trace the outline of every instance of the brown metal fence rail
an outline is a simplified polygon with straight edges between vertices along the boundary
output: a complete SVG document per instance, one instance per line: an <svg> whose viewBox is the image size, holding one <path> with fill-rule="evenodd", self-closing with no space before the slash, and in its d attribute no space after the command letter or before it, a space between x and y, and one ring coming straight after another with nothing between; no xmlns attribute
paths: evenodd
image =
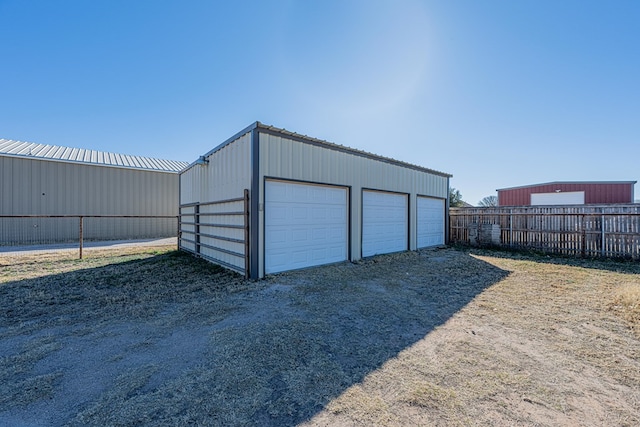
<svg viewBox="0 0 640 427"><path fill-rule="evenodd" d="M175 237L178 231L177 227L178 217L171 215L0 215L0 246L42 245L44 244L78 242L79 258L83 259L84 240L101 241ZM87 227L86 219L98 221L90 227Z"/></svg>
<svg viewBox="0 0 640 427"><path fill-rule="evenodd" d="M482 246L498 246L522 249L533 249L548 253L587 257L614 257L640 259L640 205L607 205L603 206L509 207L483 208L451 208L450 213L450 242Z"/></svg>
<svg viewBox="0 0 640 427"><path fill-rule="evenodd" d="M245 189L243 197L234 198L209 202L198 202L180 205L178 244L179 248L243 274L249 278L249 190Z"/></svg>

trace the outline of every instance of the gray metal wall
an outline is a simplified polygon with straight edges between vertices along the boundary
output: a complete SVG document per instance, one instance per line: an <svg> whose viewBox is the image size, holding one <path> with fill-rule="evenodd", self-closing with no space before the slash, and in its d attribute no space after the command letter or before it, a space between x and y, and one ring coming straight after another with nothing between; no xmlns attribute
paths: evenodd
<svg viewBox="0 0 640 427"><path fill-rule="evenodd" d="M264 203L264 178L278 178L344 186L350 187L350 260L357 260L361 258L361 223L362 189L371 189L409 194L409 223L410 249L415 251L417 244L416 221L417 195L446 199L448 195L448 177L413 169L403 166L302 142L276 135L261 132L259 138L260 205ZM261 278L264 273L264 243L259 244L259 274ZM259 238L264 240L264 216L260 215Z"/></svg>
<svg viewBox="0 0 640 427"><path fill-rule="evenodd" d="M177 215L179 178L177 173L80 164L67 162L0 156L0 215ZM78 219L48 219L0 219L0 244L43 243L76 240L78 235ZM176 236L176 220L122 219L88 219L85 223L85 238L90 239L127 239Z"/></svg>
<svg viewBox="0 0 640 427"><path fill-rule="evenodd" d="M202 165L193 165L180 174L180 204L203 203L215 202L243 197L244 189L251 189L251 132L243 135L206 157L209 163ZM239 271L244 271L244 260L236 256L210 248L202 247L199 254L208 259L221 261ZM244 239L244 231L236 228L229 228L200 225L200 232L207 234L236 239ZM219 247L224 250L245 254L245 246L240 243L202 237L201 243ZM200 219L204 223L212 223L233 226L243 225L243 217L232 215L204 216ZM237 211L243 211L243 202L235 202L203 206L201 213L213 213ZM182 219L186 222L193 222L194 207L183 208L183 214L190 214ZM195 244L181 239L180 248L190 251L195 251ZM181 224L181 231L185 232L182 237L193 236L187 232L194 232L194 226L187 224Z"/></svg>

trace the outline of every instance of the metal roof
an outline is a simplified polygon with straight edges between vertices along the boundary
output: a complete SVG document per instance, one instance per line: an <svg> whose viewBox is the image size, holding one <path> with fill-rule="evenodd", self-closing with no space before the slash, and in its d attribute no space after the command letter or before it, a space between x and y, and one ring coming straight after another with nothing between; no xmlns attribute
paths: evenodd
<svg viewBox="0 0 640 427"><path fill-rule="evenodd" d="M0 139L0 155L25 158L40 159L96 165L116 167L171 172L178 172L188 166L188 162L175 161L113 153L84 149L48 145L17 141L12 140Z"/></svg>
<svg viewBox="0 0 640 427"><path fill-rule="evenodd" d="M603 184L607 185L610 184L636 184L638 181L552 181L554 182L549 182L512 187L502 188L495 190L500 191L520 189L537 187L551 185L580 185Z"/></svg>
<svg viewBox="0 0 640 427"><path fill-rule="evenodd" d="M400 166L449 178L454 175L443 172L387 157L378 155L365 151L334 143L289 131L283 128L279 128L256 121L202 156L205 158L218 151L247 133L255 129L279 135L305 143L314 145L359 156ZM189 166L197 165L197 162L193 162Z"/></svg>

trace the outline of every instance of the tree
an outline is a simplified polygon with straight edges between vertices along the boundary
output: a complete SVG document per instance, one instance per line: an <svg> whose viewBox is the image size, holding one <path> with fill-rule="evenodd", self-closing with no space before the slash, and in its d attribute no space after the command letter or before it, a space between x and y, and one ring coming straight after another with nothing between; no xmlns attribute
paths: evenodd
<svg viewBox="0 0 640 427"><path fill-rule="evenodd" d="M498 206L498 200L497 196L493 195L489 196L487 196L478 202L479 207L494 207Z"/></svg>
<svg viewBox="0 0 640 427"><path fill-rule="evenodd" d="M464 204L462 200L462 196L458 189L451 187L449 189L449 203L450 207L462 207Z"/></svg>

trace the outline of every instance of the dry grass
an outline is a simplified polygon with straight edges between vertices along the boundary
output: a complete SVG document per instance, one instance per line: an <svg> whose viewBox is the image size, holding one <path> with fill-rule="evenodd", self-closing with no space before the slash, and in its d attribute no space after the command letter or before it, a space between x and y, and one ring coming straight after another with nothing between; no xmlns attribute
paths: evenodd
<svg viewBox="0 0 640 427"><path fill-rule="evenodd" d="M173 251L167 247L94 251L83 260L72 259L56 254L3 257L0 266L0 295L7 295L0 302L0 307L6 312L5 335L16 326L18 332L28 326L35 328L46 326L81 324L89 319L109 320L113 319L146 318L155 315L169 304L193 298L200 293L203 298L219 297L237 288L246 290L246 286L238 276L202 260L196 260L185 254ZM208 280L208 275L216 280Z"/></svg>
<svg viewBox="0 0 640 427"><path fill-rule="evenodd" d="M416 406L433 409L445 408L454 409L460 405L455 392L453 389L440 386L427 381L417 381L409 385L401 400L411 405Z"/></svg>
<svg viewBox="0 0 640 427"><path fill-rule="evenodd" d="M0 284L12 281L29 279L50 276L56 274L96 268L131 261L149 258L172 251L174 248L170 246L148 246L144 247L129 247L114 249L88 249L84 251L83 260L78 259L78 250L62 250L47 252L28 252L24 254L14 254L6 255L0 254Z"/></svg>
<svg viewBox="0 0 640 427"><path fill-rule="evenodd" d="M396 424L398 420L390 409L388 404L381 396L367 392L360 385L355 385L346 390L341 396L331 402L327 406L327 411L334 415L345 415L351 422L362 423L369 425L385 425Z"/></svg>
<svg viewBox="0 0 640 427"><path fill-rule="evenodd" d="M637 263L569 260L486 251L439 250L383 256L355 263L280 274L254 284L205 262L161 247L101 253L82 261L57 256L0 258L0 424L97 425L391 425L637 425L640 421L640 340L638 336L637 297L640 268Z"/></svg>
<svg viewBox="0 0 640 427"><path fill-rule="evenodd" d="M40 399L50 398L53 388L53 381L60 376L62 372L54 372L43 375L29 376L24 376L24 374L31 371L37 363L53 352L60 349L60 345L51 337L45 337L28 342L23 346L22 351L16 355L6 356L0 360L0 406L11 407L17 405L24 405Z"/></svg>
<svg viewBox="0 0 640 427"><path fill-rule="evenodd" d="M638 326L638 320L626 316L627 324L621 321L622 310L611 311L612 303L629 307L634 299L613 290L635 290L640 283L640 268L637 264L600 261L564 260L477 250L472 257L509 272L508 276L484 290L446 322L387 362L358 385L358 393L343 393L306 425L375 425L377 420L385 420L381 425L632 425L640 423L640 343L628 328ZM375 419L354 408L368 406L373 399L376 403ZM336 401L341 411L335 411Z"/></svg>
<svg viewBox="0 0 640 427"><path fill-rule="evenodd" d="M627 320L636 333L640 336L640 283L636 282L621 283L614 292L611 304L611 308L620 314L623 318Z"/></svg>

